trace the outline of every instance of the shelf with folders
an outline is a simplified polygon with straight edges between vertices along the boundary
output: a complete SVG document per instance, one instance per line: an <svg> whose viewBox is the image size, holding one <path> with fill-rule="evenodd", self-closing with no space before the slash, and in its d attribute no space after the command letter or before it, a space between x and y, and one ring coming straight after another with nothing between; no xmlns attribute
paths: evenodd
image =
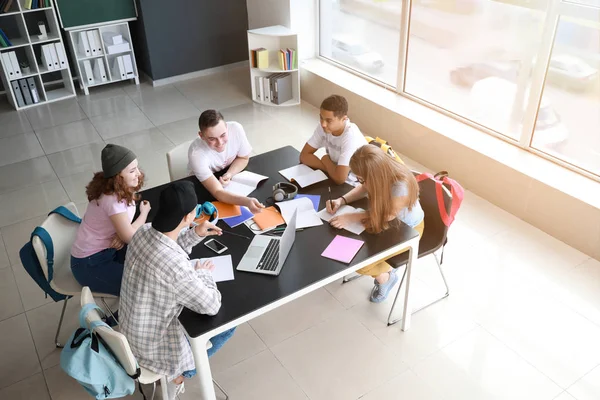
<svg viewBox="0 0 600 400"><path fill-rule="evenodd" d="M248 44L249 64L253 101L260 104L278 107L283 106L294 106L300 104L300 72L298 66L298 41L297 34L288 28L281 26L272 26L248 31Z"/></svg>
<svg viewBox="0 0 600 400"><path fill-rule="evenodd" d="M10 41L10 46L4 46L0 39L0 76L7 94L8 101L17 110L25 109L52 102L74 97L76 96L71 74L52 2L40 1L32 2L30 7L28 0L14 0L9 9L8 15L0 13L0 28L4 34L3 38ZM58 72L53 74L48 72Z"/></svg>
<svg viewBox="0 0 600 400"><path fill-rule="evenodd" d="M131 42L131 35L127 23L110 23L99 27L69 30L69 44L71 54L76 61L77 72L79 77L80 87L87 96L89 93L89 88L111 83L131 80L139 85L139 76L133 48Z"/></svg>

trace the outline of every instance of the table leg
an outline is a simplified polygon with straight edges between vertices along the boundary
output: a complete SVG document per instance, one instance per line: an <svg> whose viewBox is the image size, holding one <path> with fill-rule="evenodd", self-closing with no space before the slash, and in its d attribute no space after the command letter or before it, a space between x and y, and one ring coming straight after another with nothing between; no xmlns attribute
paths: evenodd
<svg viewBox="0 0 600 400"><path fill-rule="evenodd" d="M207 344L209 339L206 339L202 337L194 338L189 337L191 347L196 367L197 373L196 377L191 379L198 379L200 388L199 400L216 400L216 396L212 380L212 375L207 352Z"/></svg>
<svg viewBox="0 0 600 400"><path fill-rule="evenodd" d="M411 300L409 294L411 283L412 265L417 261L418 253L417 249L413 244L409 248L409 257L408 262L406 268L406 275L404 285L404 298L405 296L402 324L401 328L403 332L410 328L412 313L413 307L412 309Z"/></svg>

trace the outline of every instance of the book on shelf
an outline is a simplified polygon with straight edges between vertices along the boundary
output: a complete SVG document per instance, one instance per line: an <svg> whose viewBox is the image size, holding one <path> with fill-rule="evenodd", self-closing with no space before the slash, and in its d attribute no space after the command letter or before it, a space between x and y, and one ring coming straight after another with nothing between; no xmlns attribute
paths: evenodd
<svg viewBox="0 0 600 400"><path fill-rule="evenodd" d="M269 67L268 50L264 48L251 49L251 64L253 68L259 68L263 69Z"/></svg>
<svg viewBox="0 0 600 400"><path fill-rule="evenodd" d="M1 28L0 30L0 47L8 47L12 46L12 42L9 40L7 36Z"/></svg>
<svg viewBox="0 0 600 400"><path fill-rule="evenodd" d="M279 65L280 69L284 70L288 70L297 69L297 54L296 56L297 50L288 48L286 49L280 49L278 54L279 58Z"/></svg>

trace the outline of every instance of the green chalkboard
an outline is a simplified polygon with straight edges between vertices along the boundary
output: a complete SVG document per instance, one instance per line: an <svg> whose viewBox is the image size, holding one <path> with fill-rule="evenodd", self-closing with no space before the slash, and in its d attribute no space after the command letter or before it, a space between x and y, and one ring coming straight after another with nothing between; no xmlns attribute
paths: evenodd
<svg viewBox="0 0 600 400"><path fill-rule="evenodd" d="M109 22L137 18L135 4L133 0L54 0L58 7L61 24L64 29L70 29L82 26Z"/></svg>

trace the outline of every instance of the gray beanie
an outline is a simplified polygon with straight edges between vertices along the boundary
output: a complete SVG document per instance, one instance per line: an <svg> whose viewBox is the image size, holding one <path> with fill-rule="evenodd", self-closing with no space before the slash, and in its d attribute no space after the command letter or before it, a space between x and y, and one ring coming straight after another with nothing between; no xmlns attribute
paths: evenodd
<svg viewBox="0 0 600 400"><path fill-rule="evenodd" d="M114 176L121 172L126 166L136 159L136 155L130 150L121 146L113 144L108 144L103 148L101 155L102 170L105 178L109 178Z"/></svg>

